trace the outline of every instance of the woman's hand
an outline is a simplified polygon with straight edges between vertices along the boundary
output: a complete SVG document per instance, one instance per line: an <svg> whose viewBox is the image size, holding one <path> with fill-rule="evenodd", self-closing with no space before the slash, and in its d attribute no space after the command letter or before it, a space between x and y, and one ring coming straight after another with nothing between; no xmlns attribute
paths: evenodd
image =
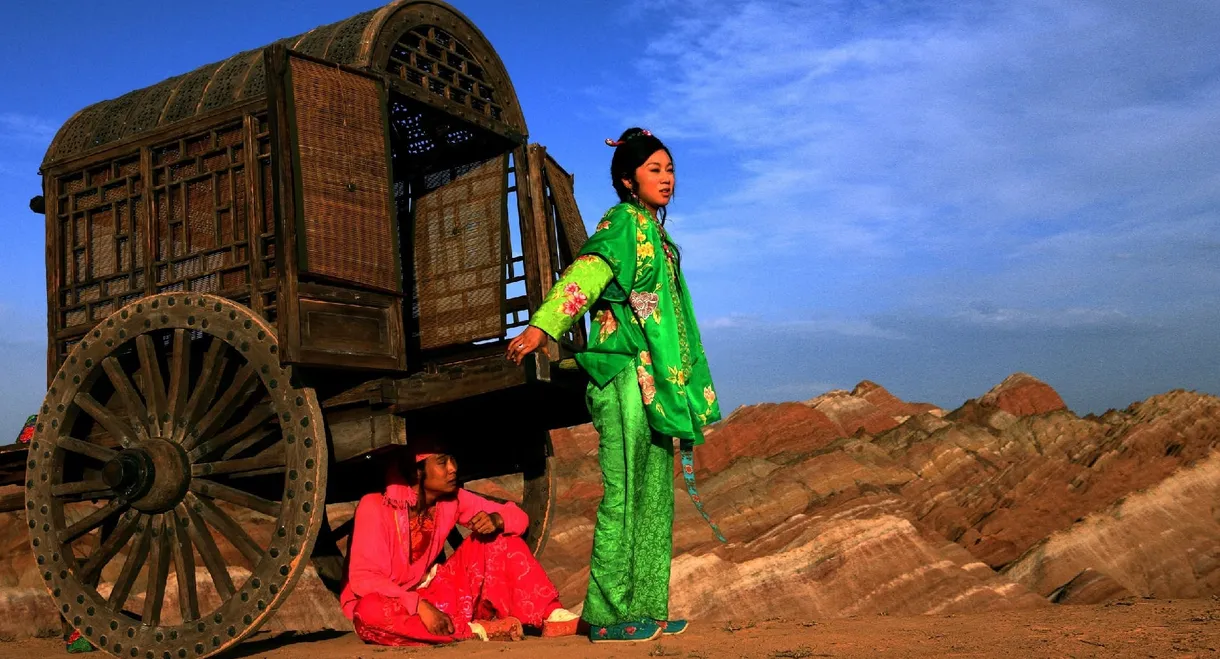
<svg viewBox="0 0 1220 659"><path fill-rule="evenodd" d="M454 634L454 627L452 621L449 616L437 609L432 604L421 598L418 603L417 614L420 617L421 621L430 633L440 636L448 636Z"/></svg>
<svg viewBox="0 0 1220 659"><path fill-rule="evenodd" d="M525 357L525 356L535 351L545 343L548 337L542 330L534 326L528 326L522 333L509 342L505 357L519 366Z"/></svg>

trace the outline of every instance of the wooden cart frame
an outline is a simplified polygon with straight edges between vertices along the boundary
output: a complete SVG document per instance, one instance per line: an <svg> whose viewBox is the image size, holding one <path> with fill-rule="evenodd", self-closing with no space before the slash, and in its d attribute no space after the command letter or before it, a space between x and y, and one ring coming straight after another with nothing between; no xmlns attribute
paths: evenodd
<svg viewBox="0 0 1220 659"><path fill-rule="evenodd" d="M81 110L56 134L43 164L44 195L33 203L47 218L48 390L31 444L0 453L0 481L23 484L24 494L0 501L0 507L25 510L38 571L66 620L100 649L119 657L162 659L211 656L243 640L271 616L310 561L331 588L342 579L342 539L352 525L331 528L325 505L352 501L380 487L384 459L419 434L442 434L458 457L463 481L520 473L520 501L532 518L527 540L537 552L545 545L552 505L550 429L584 422L582 377L562 367L586 340L582 325L519 368L503 358L504 342L521 327L586 237L567 173L538 145L528 145L525 121L507 73L493 47L467 18L443 2L401 0Z"/></svg>

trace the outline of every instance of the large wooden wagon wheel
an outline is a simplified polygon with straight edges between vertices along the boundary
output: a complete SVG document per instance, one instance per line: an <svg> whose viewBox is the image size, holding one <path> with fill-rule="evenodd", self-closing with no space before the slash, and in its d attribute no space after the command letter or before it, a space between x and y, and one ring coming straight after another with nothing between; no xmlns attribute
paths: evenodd
<svg viewBox="0 0 1220 659"><path fill-rule="evenodd" d="M548 455L549 440L545 430L529 430L527 440L520 443L531 450L525 454L518 453L511 458L505 457L499 459L500 464L509 464L511 471L503 476L487 479L479 478L480 474L474 474L475 480L464 483L464 487L500 503L510 501L520 506L528 514L530 522L524 538L535 557L540 557L546 546L555 509L555 489L553 465L554 458ZM449 537L449 546L454 549L462 536L456 529ZM464 468L459 458L459 475ZM475 472L482 471L476 465Z"/></svg>
<svg viewBox="0 0 1220 659"><path fill-rule="evenodd" d="M26 507L37 568L65 618L96 646L116 656L149 659L180 659L209 656L236 644L270 617L301 575L318 532L326 487L327 452L321 414L313 390L294 386L291 369L281 366L274 329L244 306L210 295L169 293L142 299L115 313L80 340L52 381L29 452Z"/></svg>

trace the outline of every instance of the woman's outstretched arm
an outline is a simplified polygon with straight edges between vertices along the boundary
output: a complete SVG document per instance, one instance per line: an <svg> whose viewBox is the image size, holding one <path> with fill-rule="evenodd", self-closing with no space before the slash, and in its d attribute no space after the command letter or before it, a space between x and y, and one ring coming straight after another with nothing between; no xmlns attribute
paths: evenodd
<svg viewBox="0 0 1220 659"><path fill-rule="evenodd" d="M587 255L578 257L549 291L542 304L531 316L529 327L510 343L507 352L507 357L519 365L525 356L537 349L546 341L547 337L557 338L563 335L597 300L613 278L613 271L603 259L597 256Z"/></svg>

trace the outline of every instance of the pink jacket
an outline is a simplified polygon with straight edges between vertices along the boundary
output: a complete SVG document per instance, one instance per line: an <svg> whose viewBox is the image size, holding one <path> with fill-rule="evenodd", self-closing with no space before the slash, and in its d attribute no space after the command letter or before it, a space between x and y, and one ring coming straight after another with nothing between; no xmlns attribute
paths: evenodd
<svg viewBox="0 0 1220 659"><path fill-rule="evenodd" d="M400 599L410 614L416 614L419 596L414 590L424 579L432 565L442 552L447 536L456 524L467 525L478 512L499 513L504 520L504 534L521 535L527 530L529 521L527 514L513 503L498 504L461 488L454 499L435 502L435 530L425 555L413 563L409 561L409 540L397 538L397 528L406 533L409 528L409 507L416 502L416 490L404 484L396 468L390 474L385 492L365 495L358 504L348 558L348 568L340 597L341 606L345 616L352 619L358 598L374 594Z"/></svg>

